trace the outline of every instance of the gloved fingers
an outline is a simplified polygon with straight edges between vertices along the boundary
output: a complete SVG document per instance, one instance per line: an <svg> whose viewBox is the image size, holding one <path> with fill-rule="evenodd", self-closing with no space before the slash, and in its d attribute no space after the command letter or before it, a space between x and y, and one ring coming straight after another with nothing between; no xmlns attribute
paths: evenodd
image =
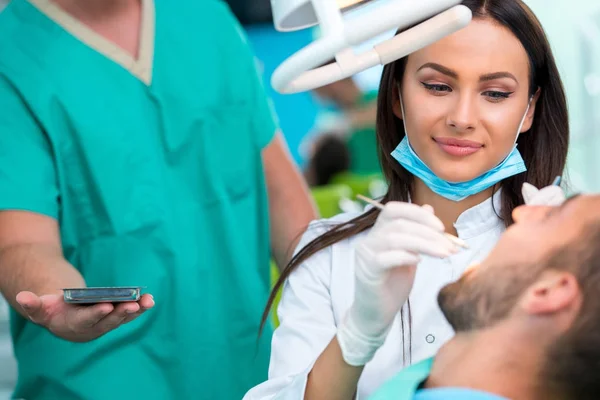
<svg viewBox="0 0 600 400"><path fill-rule="evenodd" d="M547 186L541 189L538 189L534 186L528 183L524 183L522 187L522 194L526 205L536 205L557 206L562 204L566 199L563 189L560 186L554 185Z"/></svg>
<svg viewBox="0 0 600 400"><path fill-rule="evenodd" d="M427 208L424 208L415 204L400 202L390 202L385 205L385 207L378 218L378 222L381 224L394 220L408 220L420 223L438 231L444 231L444 224L435 215L431 213L431 207Z"/></svg>
<svg viewBox="0 0 600 400"><path fill-rule="evenodd" d="M393 233L385 237L385 251L405 251L435 257L447 257L457 252L458 250L455 244L453 243L443 235L440 234L439 237L425 237L407 233Z"/></svg>
<svg viewBox="0 0 600 400"><path fill-rule="evenodd" d="M522 186L521 192L524 199L525 204L529 204L529 203L534 196L539 192L539 189L537 188L533 185L529 183L525 182Z"/></svg>
<svg viewBox="0 0 600 400"><path fill-rule="evenodd" d="M425 238L433 241L437 241L441 240L448 243L453 243L448 239L446 237L443 231L439 231L421 223L408 220L397 220L388 222L377 231L374 236L385 239L386 236L397 233L404 233Z"/></svg>
<svg viewBox="0 0 600 400"><path fill-rule="evenodd" d="M376 253L391 250L410 250L429 255L433 252L433 256L440 257L444 257L458 251L457 246L442 232L437 231L429 227L416 222L404 220L390 221L378 231L369 236L364 243L371 253ZM406 246L414 246L415 241L411 239L417 239L418 248L410 248Z"/></svg>
<svg viewBox="0 0 600 400"><path fill-rule="evenodd" d="M534 195L532 196L526 204L532 206L536 205L555 206L559 206L567 199L561 187L557 186L549 186L540 190Z"/></svg>
<svg viewBox="0 0 600 400"><path fill-rule="evenodd" d="M421 208L432 214L435 214L434 210L432 206L427 204L424 204Z"/></svg>
<svg viewBox="0 0 600 400"><path fill-rule="evenodd" d="M388 269L395 268L403 266L413 266L417 265L420 261L420 256L417 254L401 250L394 250L381 253L377 254L377 264L383 269Z"/></svg>

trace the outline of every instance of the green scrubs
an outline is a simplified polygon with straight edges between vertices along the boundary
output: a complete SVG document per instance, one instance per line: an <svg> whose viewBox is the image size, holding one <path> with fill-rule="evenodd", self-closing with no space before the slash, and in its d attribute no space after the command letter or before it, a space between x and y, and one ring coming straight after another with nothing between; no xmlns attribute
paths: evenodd
<svg viewBox="0 0 600 400"><path fill-rule="evenodd" d="M380 387L376 392L369 396L368 400L413 400L415 393L419 390L419 386L427 379L433 365L433 357L412 365L401 371L395 376Z"/></svg>
<svg viewBox="0 0 600 400"><path fill-rule="evenodd" d="M267 194L260 151L271 142L277 127L250 49L237 22L223 2L214 0L144 1L139 58L134 59L89 29L79 24L46 0L13 0L0 15L0 209L28 210L58 219L65 258L81 272L89 286L140 285L154 295L157 307L130 323L90 343L69 343L13 313L11 326L19 375L15 397L30 399L192 399L239 400L248 389L267 378L270 330L257 343L257 331L269 289L269 233Z"/></svg>
<svg viewBox="0 0 600 400"><path fill-rule="evenodd" d="M430 373L435 359L431 358L413 365L401 371L395 376L380 387L375 393L370 396L368 400L509 400L507 398L479 390L463 387L448 387L422 388Z"/></svg>

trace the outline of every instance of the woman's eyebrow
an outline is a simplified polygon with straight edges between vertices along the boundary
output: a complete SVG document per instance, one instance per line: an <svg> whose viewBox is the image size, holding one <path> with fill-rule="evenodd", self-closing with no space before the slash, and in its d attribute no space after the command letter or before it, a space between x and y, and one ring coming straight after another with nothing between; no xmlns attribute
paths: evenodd
<svg viewBox="0 0 600 400"><path fill-rule="evenodd" d="M508 72L503 71L501 72L496 72L488 74L482 75L480 78L480 82L484 82L502 78L509 78L513 80L518 83L516 77L512 74Z"/></svg>
<svg viewBox="0 0 600 400"><path fill-rule="evenodd" d="M435 63L429 62L424 64L418 68L417 72L427 68L432 69L450 77L458 80L458 73L455 71L442 65ZM485 82L497 79L508 78L513 80L518 83L518 81L514 75L508 72L504 71L500 71L482 75L479 80L481 82Z"/></svg>
<svg viewBox="0 0 600 400"><path fill-rule="evenodd" d="M429 68L437 71L443 74L453 78L456 79L458 78L458 73L448 68L436 63L424 63L417 71L417 72L423 69Z"/></svg>

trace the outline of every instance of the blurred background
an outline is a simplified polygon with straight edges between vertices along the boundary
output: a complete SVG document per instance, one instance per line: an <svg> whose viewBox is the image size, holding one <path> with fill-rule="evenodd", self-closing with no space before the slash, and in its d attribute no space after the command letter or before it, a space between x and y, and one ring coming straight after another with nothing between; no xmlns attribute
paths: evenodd
<svg viewBox="0 0 600 400"><path fill-rule="evenodd" d="M274 69L286 58L310 42L318 33L314 28L296 32L280 33L274 30L271 17L270 0L227 0L231 8L246 29L266 84L294 159L305 173L323 217L358 206L350 200L357 193L365 193L375 197L385 189L379 175L374 152L373 141L374 105L381 68L373 68L350 79L319 91L292 95L279 95L271 89L269 82ZM600 191L600 159L597 155L600 150L600 0L525 0L540 19L550 39L566 88L570 111L572 140L567 177L573 191ZM16 376L16 368L10 343L7 305L0 297L0 399L9 398ZM0 12L8 1L0 0ZM365 43L366 48L373 43Z"/></svg>

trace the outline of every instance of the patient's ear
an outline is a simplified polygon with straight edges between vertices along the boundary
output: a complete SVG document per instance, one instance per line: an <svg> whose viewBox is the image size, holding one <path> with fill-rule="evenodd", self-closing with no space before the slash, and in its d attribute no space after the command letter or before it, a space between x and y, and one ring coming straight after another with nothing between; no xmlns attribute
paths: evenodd
<svg viewBox="0 0 600 400"><path fill-rule="evenodd" d="M580 303L580 287L574 275L568 272L552 270L549 270L544 272L538 280L528 288L521 300L521 306L528 314L537 315L557 313L575 308Z"/></svg>

